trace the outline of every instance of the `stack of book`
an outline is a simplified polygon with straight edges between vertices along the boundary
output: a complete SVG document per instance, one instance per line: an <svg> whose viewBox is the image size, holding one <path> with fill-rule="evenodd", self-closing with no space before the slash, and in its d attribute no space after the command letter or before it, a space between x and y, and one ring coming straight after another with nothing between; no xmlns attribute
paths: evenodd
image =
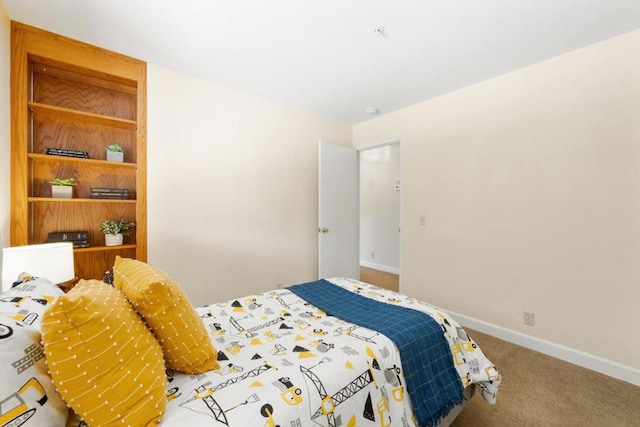
<svg viewBox="0 0 640 427"><path fill-rule="evenodd" d="M71 231L69 232L52 232L48 234L47 242L51 243L54 242L69 242L73 243L73 248L84 248L89 247L89 231Z"/></svg>
<svg viewBox="0 0 640 427"><path fill-rule="evenodd" d="M90 188L90 192L89 197L95 199L128 199L128 189L108 188Z"/></svg>
<svg viewBox="0 0 640 427"><path fill-rule="evenodd" d="M88 159L89 157L88 152L76 150L63 149L59 148L47 148L46 154L51 155L71 157Z"/></svg>

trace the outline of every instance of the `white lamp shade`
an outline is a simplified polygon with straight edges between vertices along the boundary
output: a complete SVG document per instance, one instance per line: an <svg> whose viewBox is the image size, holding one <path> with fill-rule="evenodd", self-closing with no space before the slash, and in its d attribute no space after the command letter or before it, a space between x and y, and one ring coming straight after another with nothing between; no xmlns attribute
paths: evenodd
<svg viewBox="0 0 640 427"><path fill-rule="evenodd" d="M21 273L26 272L33 276L46 278L55 283L63 283L75 278L75 273L73 253L73 244L69 242L62 243L51 243L3 248L3 252L1 273L2 271L2 291L9 289Z"/></svg>

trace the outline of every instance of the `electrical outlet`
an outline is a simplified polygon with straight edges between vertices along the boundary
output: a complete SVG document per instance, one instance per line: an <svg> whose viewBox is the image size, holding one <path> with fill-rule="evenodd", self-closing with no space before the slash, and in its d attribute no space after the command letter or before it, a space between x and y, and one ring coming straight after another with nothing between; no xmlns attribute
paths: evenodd
<svg viewBox="0 0 640 427"><path fill-rule="evenodd" d="M528 312L524 311L523 314L523 320L525 325L531 326L535 326L535 314L532 312Z"/></svg>
<svg viewBox="0 0 640 427"><path fill-rule="evenodd" d="M425 215L420 215L419 218L419 225L423 225L422 226L426 225L426 219Z"/></svg>
<svg viewBox="0 0 640 427"><path fill-rule="evenodd" d="M371 259L375 259L375 255L374 251L371 251Z"/></svg>

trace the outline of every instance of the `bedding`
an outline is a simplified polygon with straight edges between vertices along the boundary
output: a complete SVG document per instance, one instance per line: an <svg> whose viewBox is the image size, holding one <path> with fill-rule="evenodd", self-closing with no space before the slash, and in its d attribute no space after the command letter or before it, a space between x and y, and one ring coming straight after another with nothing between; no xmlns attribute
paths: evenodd
<svg viewBox="0 0 640 427"><path fill-rule="evenodd" d="M176 370L158 355L165 368L166 388L160 403L166 407L159 425L173 427L189 425L252 426L414 426L431 425L443 418L455 403L459 403L463 389L467 398L474 384L486 401L494 404L501 378L496 369L456 322L438 308L412 298L352 279L331 279L320 283L348 306L366 306L369 301L384 305L365 309L379 314L383 327L359 324L359 320L334 315L340 309L315 300L316 305L301 297L300 286L266 292L195 308L197 326L192 329L204 332L217 352L216 359L221 368L190 374ZM436 344L438 356L422 359L425 353L418 348L418 366L428 364L428 378L445 373L446 381L435 386L427 385L432 402L426 404L415 390L423 387L425 380L414 376L410 354L389 328L405 329L398 314L385 314L387 310L411 311L409 322ZM113 406L106 396L124 392L114 380L99 409L108 412ZM81 286L61 298L57 293L47 301L47 311L59 306L50 303L57 298L64 300L86 287ZM74 412L70 411L67 427L80 427L85 425ZM132 398L144 401L148 396L130 386L127 390ZM110 319L108 312L102 316L91 316L85 321L99 324ZM118 358L101 364L105 371L119 369ZM63 396L73 409L74 392L82 390L79 386ZM50 398L57 402L58 413L62 399L53 389ZM36 401L27 401L27 406L45 414ZM98 296L92 300L103 300L107 307L114 305L109 298ZM2 384L0 395L13 393ZM51 378L41 369L45 379L52 389ZM54 362L57 355L49 355L47 361ZM430 327L418 326L426 320ZM111 288L110 292L120 293L119 289ZM153 329L147 324L148 329L157 338ZM433 358L441 360L432 366ZM26 427L39 424L26 422Z"/></svg>
<svg viewBox="0 0 640 427"><path fill-rule="evenodd" d="M35 426L64 427L67 420L68 408L56 389L47 371L44 352L41 342L40 326L42 315L49 304L64 293L48 280L23 274L16 280L14 287L0 296L0 427Z"/></svg>
<svg viewBox="0 0 640 427"><path fill-rule="evenodd" d="M390 338L397 348L401 356L401 363L405 376L406 388L411 397L418 425L434 424L453 407L464 402L464 389L449 355L449 347L438 322L422 312L364 297L332 284L324 279L318 281L294 286L289 289L302 298L330 315L373 330Z"/></svg>
<svg viewBox="0 0 640 427"><path fill-rule="evenodd" d="M196 308L210 332L219 351L218 360L223 368L198 375L189 375L170 371L167 410L161 426L202 425L255 426L418 426L407 389L402 357L391 340L380 333L330 315L309 303L287 288ZM448 355L462 387L478 384L483 397L490 403L494 403L501 378L495 368L473 341L466 335L455 321L435 307L408 297L351 279L330 279L331 283L343 289L387 304L414 309L427 314L438 323L450 351ZM394 319L382 319L392 323ZM439 415L447 413L446 408Z"/></svg>

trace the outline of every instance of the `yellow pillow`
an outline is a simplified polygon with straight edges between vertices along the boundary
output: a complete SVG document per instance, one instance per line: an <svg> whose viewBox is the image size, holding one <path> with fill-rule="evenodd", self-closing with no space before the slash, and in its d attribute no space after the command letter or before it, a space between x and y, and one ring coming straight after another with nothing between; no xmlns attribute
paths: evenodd
<svg viewBox="0 0 640 427"><path fill-rule="evenodd" d="M162 347L167 364L173 369L192 374L218 369L217 352L213 345L203 322L178 284L160 270L140 261L126 258L116 257L114 268L114 285L124 293L126 297L142 317L153 332Z"/></svg>
<svg viewBox="0 0 640 427"><path fill-rule="evenodd" d="M58 298L43 314L41 329L46 360L54 384L65 401L90 426L154 425L158 423L164 414L167 401L166 394L167 382L164 363L160 346L122 294L115 288L96 280L85 281L81 280L69 293Z"/></svg>

